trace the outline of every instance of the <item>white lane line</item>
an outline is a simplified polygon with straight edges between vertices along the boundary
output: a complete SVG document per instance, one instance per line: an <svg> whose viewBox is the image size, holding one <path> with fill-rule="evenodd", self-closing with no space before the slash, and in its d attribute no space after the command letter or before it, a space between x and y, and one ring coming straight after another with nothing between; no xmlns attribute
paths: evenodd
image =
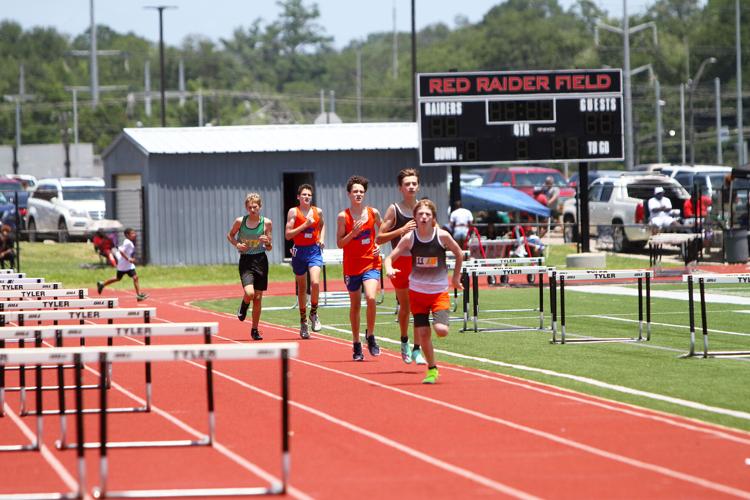
<svg viewBox="0 0 750 500"><path fill-rule="evenodd" d="M54 455L51 451L44 443L40 443L40 453L44 459L50 466L65 484L70 491L74 492L78 490L78 482L68 471L65 467ZM36 439L36 435L21 419L6 402L4 406L6 414L19 428L24 435L32 442ZM88 492L84 492L85 500L90 500L91 498Z"/></svg>
<svg viewBox="0 0 750 500"><path fill-rule="evenodd" d="M648 471L655 472L668 477L686 482L708 489L742 498L750 499L750 492L674 470L660 465L643 461L605 450L523 425L449 403L437 400L383 384L370 379L303 360L296 357L293 361L349 378L426 402L495 423L563 445L618 462ZM216 337L232 342L238 342L218 335ZM309 411L305 405L299 405L300 408ZM310 408L317 415L319 411ZM338 424L338 419L330 420ZM283 327L288 332L289 328ZM236 382L243 384L240 380ZM346 423L348 429L350 424Z"/></svg>
<svg viewBox="0 0 750 500"><path fill-rule="evenodd" d="M636 323L640 322L636 319L631 319L605 315L591 315L588 317L606 319L614 321ZM713 329L708 328L707 331L711 333L750 337L750 333L737 332ZM651 325L669 327L689 331L689 326L685 325L679 325L667 323L655 322L651 321ZM696 331L700 330L700 326L696 325Z"/></svg>
<svg viewBox="0 0 750 500"><path fill-rule="evenodd" d="M632 288L614 285L578 285L574 286L567 286L565 291L600 294L631 296L637 296L638 292L636 288ZM737 296L712 293L705 293L705 299L707 303L713 303L743 305L750 305L750 297ZM688 301L688 291L678 291L656 290L651 289L651 298L659 298Z"/></svg>

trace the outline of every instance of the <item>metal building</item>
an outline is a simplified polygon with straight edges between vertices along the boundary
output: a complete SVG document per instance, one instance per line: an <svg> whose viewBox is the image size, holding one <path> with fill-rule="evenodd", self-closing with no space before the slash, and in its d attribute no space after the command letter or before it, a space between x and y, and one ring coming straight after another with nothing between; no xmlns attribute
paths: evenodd
<svg viewBox="0 0 750 500"><path fill-rule="evenodd" d="M284 240L285 215L289 208L296 205L296 188L301 183L313 184L315 191L314 204L323 208L326 225L326 247L335 248L336 213L349 206L345 185L351 174L363 175L370 180L366 203L384 212L388 205L400 198L395 178L400 169L418 166L418 131L415 123L370 123L364 124L291 125L184 128L144 128L126 129L103 154L104 176L108 185L120 189L144 188L143 220L128 220L129 214L141 214L130 207L132 197L115 197L113 215L125 225L143 228L143 257L149 263L163 265L188 265L232 263L237 261L236 251L226 240L225 236L235 218L245 214L244 199L248 192L259 191L263 201L263 215L272 219L274 249L269 256L271 261L277 263L288 256L288 245ZM440 210L440 224L447 222L448 192L445 167L421 168L421 195L436 201Z"/></svg>

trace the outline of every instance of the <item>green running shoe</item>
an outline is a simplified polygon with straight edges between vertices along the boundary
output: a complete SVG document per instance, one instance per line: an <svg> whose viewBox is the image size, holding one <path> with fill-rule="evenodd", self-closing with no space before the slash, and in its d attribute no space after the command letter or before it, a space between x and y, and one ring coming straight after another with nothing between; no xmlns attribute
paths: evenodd
<svg viewBox="0 0 750 500"><path fill-rule="evenodd" d="M401 354L403 362L407 364L411 364L412 360L412 351L409 343L408 341L406 342L401 342Z"/></svg>
<svg viewBox="0 0 750 500"><path fill-rule="evenodd" d="M438 369L436 368L431 368L427 370L427 372L426 376L421 383L426 384L435 384L439 376Z"/></svg>
<svg viewBox="0 0 750 500"><path fill-rule="evenodd" d="M418 349L413 349L411 355L412 360L418 365L426 365L427 363L422 353L421 349L417 348Z"/></svg>

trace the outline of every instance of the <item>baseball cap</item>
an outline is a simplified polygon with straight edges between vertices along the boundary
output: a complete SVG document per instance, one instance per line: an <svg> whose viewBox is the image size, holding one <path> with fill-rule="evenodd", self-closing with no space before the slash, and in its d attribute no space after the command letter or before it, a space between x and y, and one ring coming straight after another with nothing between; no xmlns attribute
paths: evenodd
<svg viewBox="0 0 750 500"><path fill-rule="evenodd" d="M654 189L654 194L664 193L664 188L660 186Z"/></svg>

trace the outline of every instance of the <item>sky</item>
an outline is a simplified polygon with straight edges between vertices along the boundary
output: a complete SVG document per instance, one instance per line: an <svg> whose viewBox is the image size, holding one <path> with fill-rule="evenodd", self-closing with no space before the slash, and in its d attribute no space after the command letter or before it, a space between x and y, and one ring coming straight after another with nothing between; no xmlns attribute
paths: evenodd
<svg viewBox="0 0 750 500"><path fill-rule="evenodd" d="M164 39L168 45L179 45L187 34L201 34L216 41L222 38L229 38L237 27L250 25L258 16L268 23L276 19L279 9L275 0L94 0L96 23L106 25L118 32L131 32L153 41L158 41L158 13L142 8L148 5L170 5L178 8L164 11ZM350 40L364 38L367 34L393 30L393 7L396 6L396 24L399 31L410 31L411 0L315 0L321 13L320 22L327 34L334 37L334 46L338 48L346 46ZM90 23L89 10L90 0L0 0L0 18L17 21L26 29L35 26L54 26L58 31L76 36L85 31ZM440 21L453 28L457 15L465 16L471 22L477 22L493 6L502 2L498 0L416 0L417 29ZM596 0L597 4L613 16L622 16L623 0ZM626 0L629 14L641 13L653 0ZM558 0L564 8L570 8L574 0ZM304 5L311 5L314 0L304 0Z"/></svg>

